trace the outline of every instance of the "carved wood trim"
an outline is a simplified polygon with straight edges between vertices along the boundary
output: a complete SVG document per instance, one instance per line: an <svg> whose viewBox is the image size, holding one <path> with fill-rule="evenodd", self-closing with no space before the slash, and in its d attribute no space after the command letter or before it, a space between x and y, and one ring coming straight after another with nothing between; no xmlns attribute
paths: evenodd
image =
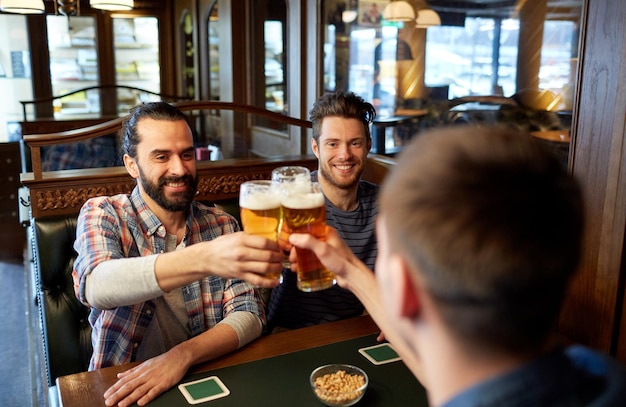
<svg viewBox="0 0 626 407"><path fill-rule="evenodd" d="M130 177L124 167L114 167L78 170L68 170L43 173L44 179L36 179L33 173L21 173L22 184L29 188L31 211L32 218L77 214L87 199L98 196L130 193L135 185L135 180ZM270 179L272 169L285 165L302 165L312 170L317 168L317 159L310 155L281 159L240 159L198 162L198 175L199 179L197 200L205 202L217 202L238 197L240 184L246 181L258 179Z"/></svg>
<svg viewBox="0 0 626 407"><path fill-rule="evenodd" d="M77 214L86 200L98 196L130 193L135 185L135 180L130 177L124 167L58 171L45 173L44 179L36 179L32 173L21 173L21 183L29 188L29 192L32 218L36 218ZM249 180L270 179L272 170L277 167L288 165L301 165L313 170L317 169L317 159L312 154L281 159L256 158L252 159L236 159L216 161L202 161L197 163L199 180L197 200L205 202L216 202L238 198L240 184ZM395 164L395 160L388 157L370 154L362 179L381 184L388 172Z"/></svg>

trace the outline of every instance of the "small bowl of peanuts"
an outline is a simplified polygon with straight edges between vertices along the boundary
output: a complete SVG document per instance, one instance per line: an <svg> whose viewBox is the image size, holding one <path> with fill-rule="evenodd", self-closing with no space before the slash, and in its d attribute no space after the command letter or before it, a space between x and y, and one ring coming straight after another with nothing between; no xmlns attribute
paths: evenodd
<svg viewBox="0 0 626 407"><path fill-rule="evenodd" d="M327 406L336 407L345 407L355 405L363 396L367 388L369 381L367 374L361 369L355 366L344 364L331 364L318 367L310 374L310 382L314 393L320 401Z"/></svg>

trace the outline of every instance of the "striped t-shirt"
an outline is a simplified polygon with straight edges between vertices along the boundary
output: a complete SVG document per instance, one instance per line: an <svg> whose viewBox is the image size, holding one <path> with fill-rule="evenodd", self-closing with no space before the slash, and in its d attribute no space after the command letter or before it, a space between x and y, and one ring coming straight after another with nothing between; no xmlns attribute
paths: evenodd
<svg viewBox="0 0 626 407"><path fill-rule="evenodd" d="M298 289L296 284L297 280L296 274L289 270L283 270L283 283L272 290L271 296L268 308L266 332L270 332L276 327L293 329L357 316L363 313L364 308L358 299L350 292L336 285L328 289L315 292L303 292ZM369 182L361 180L358 187L357 198L359 203L357 209L353 211L344 211L337 208L326 199L326 217L328 225L334 227L342 238L360 260L373 270L377 253L377 244L375 232L375 220L377 213L377 196L379 187ZM317 181L317 174L313 171L312 179Z"/></svg>

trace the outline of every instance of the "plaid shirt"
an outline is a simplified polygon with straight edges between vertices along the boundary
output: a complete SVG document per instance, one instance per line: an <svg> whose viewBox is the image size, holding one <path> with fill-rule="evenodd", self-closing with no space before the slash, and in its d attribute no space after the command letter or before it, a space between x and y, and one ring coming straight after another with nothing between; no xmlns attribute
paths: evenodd
<svg viewBox="0 0 626 407"><path fill-rule="evenodd" d="M99 197L88 200L82 208L78 219L77 236L74 247L78 254L73 269L74 289L79 300L89 307L85 294L86 277L99 263L112 259L143 256L165 252L166 233L159 220L142 199L136 186L131 195L122 195ZM130 306L123 306L107 310L92 308L89 319L93 329L92 335L93 353L90 365L90 370L134 361L138 347L154 314L155 303L151 300ZM192 336L198 335L214 326L232 312L247 311L256 315L265 323L265 317L258 291L244 281L211 276L187 285L182 288L188 316L188 326ZM217 209L193 201L187 219L187 233L185 239L188 245L214 239L221 235L238 231L239 227L234 218Z"/></svg>

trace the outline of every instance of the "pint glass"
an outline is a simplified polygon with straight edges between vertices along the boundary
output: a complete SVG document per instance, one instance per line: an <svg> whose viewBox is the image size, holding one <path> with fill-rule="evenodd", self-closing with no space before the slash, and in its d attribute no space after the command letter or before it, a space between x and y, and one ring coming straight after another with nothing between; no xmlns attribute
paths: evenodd
<svg viewBox="0 0 626 407"><path fill-rule="evenodd" d="M311 181L309 168L299 166L284 166L273 169L271 178L275 192L282 197L301 191L308 192L310 187L309 185ZM289 260L289 254L291 247L288 241L289 233L286 226L283 222L278 235L278 243L285 253L285 257L283 261L283 268L291 268Z"/></svg>
<svg viewBox="0 0 626 407"><path fill-rule="evenodd" d="M321 240L326 238L326 209L324 196L318 182L312 182L306 190L298 190L283 197L283 222L287 230L291 233L308 233ZM301 291L309 292L322 290L333 286L336 282L334 274L324 267L312 251L304 249L296 248L298 260L297 285Z"/></svg>
<svg viewBox="0 0 626 407"><path fill-rule="evenodd" d="M300 166L284 166L276 168L272 171L272 176L271 180L280 188L288 188L309 183L310 181L310 172L308 168Z"/></svg>
<svg viewBox="0 0 626 407"><path fill-rule="evenodd" d="M245 233L262 236L274 241L277 240L281 224L281 199L272 189L272 185L271 181L248 181L241 184L240 189L240 198L239 203L241 210L241 220L243 227ZM281 279L281 273L266 274L266 277L272 279Z"/></svg>

